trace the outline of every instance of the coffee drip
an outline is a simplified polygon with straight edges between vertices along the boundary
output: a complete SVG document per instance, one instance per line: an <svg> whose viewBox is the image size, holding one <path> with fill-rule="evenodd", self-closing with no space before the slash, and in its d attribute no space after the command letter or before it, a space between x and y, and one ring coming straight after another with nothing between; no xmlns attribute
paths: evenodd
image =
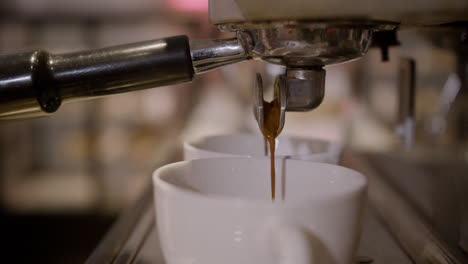
<svg viewBox="0 0 468 264"><path fill-rule="evenodd" d="M271 197L273 202L275 199L275 184L276 180L275 171L275 144L276 138L279 134L280 128L280 107L279 98L275 97L272 102L263 101L264 120L263 127L263 133L265 140L265 151L266 149L266 142L268 142L269 148L270 156L271 186Z"/></svg>

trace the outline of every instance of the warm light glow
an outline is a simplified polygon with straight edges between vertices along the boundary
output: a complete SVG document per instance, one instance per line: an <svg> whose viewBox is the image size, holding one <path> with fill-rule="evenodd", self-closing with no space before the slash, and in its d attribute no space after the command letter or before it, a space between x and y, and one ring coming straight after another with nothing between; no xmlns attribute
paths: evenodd
<svg viewBox="0 0 468 264"><path fill-rule="evenodd" d="M208 11L208 0L169 0L169 5L176 10L182 12L188 12L207 13Z"/></svg>

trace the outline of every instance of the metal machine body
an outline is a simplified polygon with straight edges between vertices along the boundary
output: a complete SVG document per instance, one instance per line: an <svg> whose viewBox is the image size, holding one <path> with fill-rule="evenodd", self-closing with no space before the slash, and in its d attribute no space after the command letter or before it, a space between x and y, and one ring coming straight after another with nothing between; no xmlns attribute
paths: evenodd
<svg viewBox="0 0 468 264"><path fill-rule="evenodd" d="M324 0L316 0L312 1L296 0L285 1L277 0L258 0L254 1L244 0L209 0L209 14L211 23L217 25L232 23L242 23L256 21L280 21L289 20L302 21L306 20L311 21L347 21L351 20L372 21L391 21L404 24L419 25L437 25L466 20L466 10L468 3L462 0L430 0L426 1L420 0L413 1L399 0L392 1L378 0L358 0L354 1L336 0L332 1Z"/></svg>

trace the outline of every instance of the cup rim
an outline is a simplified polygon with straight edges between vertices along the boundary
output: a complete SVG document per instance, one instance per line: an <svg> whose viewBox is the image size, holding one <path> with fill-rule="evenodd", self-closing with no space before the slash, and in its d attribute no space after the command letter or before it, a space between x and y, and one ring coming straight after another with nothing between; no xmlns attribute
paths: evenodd
<svg viewBox="0 0 468 264"><path fill-rule="evenodd" d="M258 135L254 133L242 132L240 133L226 133L207 135L200 137L195 138L183 141L183 148L192 151L200 151L211 154L223 157L262 157L260 156L239 154L226 152L222 152L208 149L195 145L200 144L205 140L209 138L218 137L241 136L248 136L250 137L255 136L262 137L262 135ZM334 157L335 153L343 148L342 144L339 143L316 138L309 138L301 136L287 135L280 135L279 138L285 138L289 140L301 140L313 143L327 144L325 151L321 152L305 154L279 155L277 155L278 158L282 158L303 159L319 157L325 157L329 158Z"/></svg>
<svg viewBox="0 0 468 264"><path fill-rule="evenodd" d="M165 192L171 192L179 196L192 200L194 199L219 204L228 204L236 206L260 207L292 207L298 204L306 203L311 200L319 201L335 199L344 196L348 196L357 191L367 189L368 182L366 177L359 172L345 167L333 164L291 159L287 158L287 162L313 164L316 166L328 167L349 172L353 174L346 177L354 177L358 180L354 188L349 189L345 192L338 194L322 195L319 197L311 197L300 201L278 202L271 202L270 200L256 199L237 197L231 197L224 195L197 192L174 185L161 178L162 174L169 170L173 170L179 167L195 162L205 162L210 159L212 163L218 160L226 160L230 159L241 160L270 160L269 157L219 157L215 158L210 158L194 160L181 161L165 165L155 170L152 175L154 189L159 188ZM277 158L276 160L282 161L285 158Z"/></svg>

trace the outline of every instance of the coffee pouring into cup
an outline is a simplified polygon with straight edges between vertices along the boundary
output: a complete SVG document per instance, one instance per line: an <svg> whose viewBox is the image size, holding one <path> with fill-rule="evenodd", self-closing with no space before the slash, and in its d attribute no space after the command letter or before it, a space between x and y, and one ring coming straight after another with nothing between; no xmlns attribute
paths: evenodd
<svg viewBox="0 0 468 264"><path fill-rule="evenodd" d="M210 21L222 30L235 33L235 37L218 40L189 40L184 35L95 50L55 55L41 50L0 56L0 119L23 118L51 114L65 103L85 99L190 81L197 75L228 64L250 59L256 59L285 66L286 72L277 76L276 98L279 109L275 126L278 135L284 125L286 111L307 111L315 108L324 100L325 66L357 59L365 54L370 46L374 34L379 33L383 42L373 42L384 50L388 48L387 32L391 37L400 26L421 25L454 25L460 21L466 21L467 4L459 1L446 3L440 0L421 3L398 0L390 2L379 0L338 1L339 9L327 0L254 1L240 0L210 0ZM358 227L361 198L342 200L332 194L342 194L339 187L348 184L337 184L333 173L348 174L344 168L328 165L286 160L286 172L300 166L300 171L290 173L292 182L302 183L297 185L272 185L272 189L285 188L288 194L308 194L309 189L298 191L292 187L305 188L324 187L313 191L317 196L300 196L307 204L297 202L265 201L250 205L249 199L242 200L239 207L231 208L232 202L215 202L225 196L240 195L248 197L248 193L233 193L221 183L237 184L233 169L245 166L240 163L233 167L220 160L209 160L168 165L155 173L156 200L161 229L167 234L162 239L168 260L177 263L193 263L195 255L205 252L200 243L183 244L194 237L213 238L213 246L228 255L239 251L224 250L223 243L210 236L217 233L208 228L192 229L190 219L210 222L204 217L215 212L238 212L239 221L247 221L246 227L260 228L263 222L256 225L251 216L258 220L270 213L287 223L271 224L278 230L284 230L276 241L281 245L286 241L279 257L285 256L284 261L331 263L345 263L350 261ZM339 237L349 244L342 246L341 242L327 244L334 250L329 257L324 256L312 245L317 239L305 239L301 228L312 234L323 232L323 238ZM254 101L254 111L260 130L264 132L265 108L261 83L261 78L257 78ZM364 183L357 176L352 178L361 184L349 192L363 198ZM343 219L349 220L354 224L348 228L327 229ZM315 229L306 224L299 225L301 218L327 224ZM218 163L233 171L228 173L212 173L211 169ZM272 246L264 251L259 247L259 260L271 262L271 255L261 253L276 247ZM327 200L323 204L333 201L347 205L323 208L321 198ZM324 168L322 177L308 177L303 171L320 172ZM315 182L307 182L312 179L328 179L330 184L325 186ZM257 188L253 181L260 176L239 177ZM183 236L171 235L180 227L187 225ZM206 262L224 263L218 254ZM337 230L349 230L353 235L343 239L344 232L333 233ZM272 167L279 172L284 169L283 162L277 163ZM255 194L269 194L264 189L250 189ZM212 188L224 175L232 176ZM217 217L216 223L234 223ZM207 167L191 173L192 165L204 168ZM313 216L299 217L307 212L316 212ZM243 256L257 257L257 251ZM258 166L245 161L250 169ZM183 255L193 249L200 249L189 255ZM330 214L324 219L317 212ZM185 205L190 205L197 210L190 211ZM192 236L197 229L205 232ZM268 164L267 160L261 160L258 164ZM189 184L203 182L202 186ZM246 207L254 210L244 211ZM298 245L291 248L286 245Z"/></svg>

